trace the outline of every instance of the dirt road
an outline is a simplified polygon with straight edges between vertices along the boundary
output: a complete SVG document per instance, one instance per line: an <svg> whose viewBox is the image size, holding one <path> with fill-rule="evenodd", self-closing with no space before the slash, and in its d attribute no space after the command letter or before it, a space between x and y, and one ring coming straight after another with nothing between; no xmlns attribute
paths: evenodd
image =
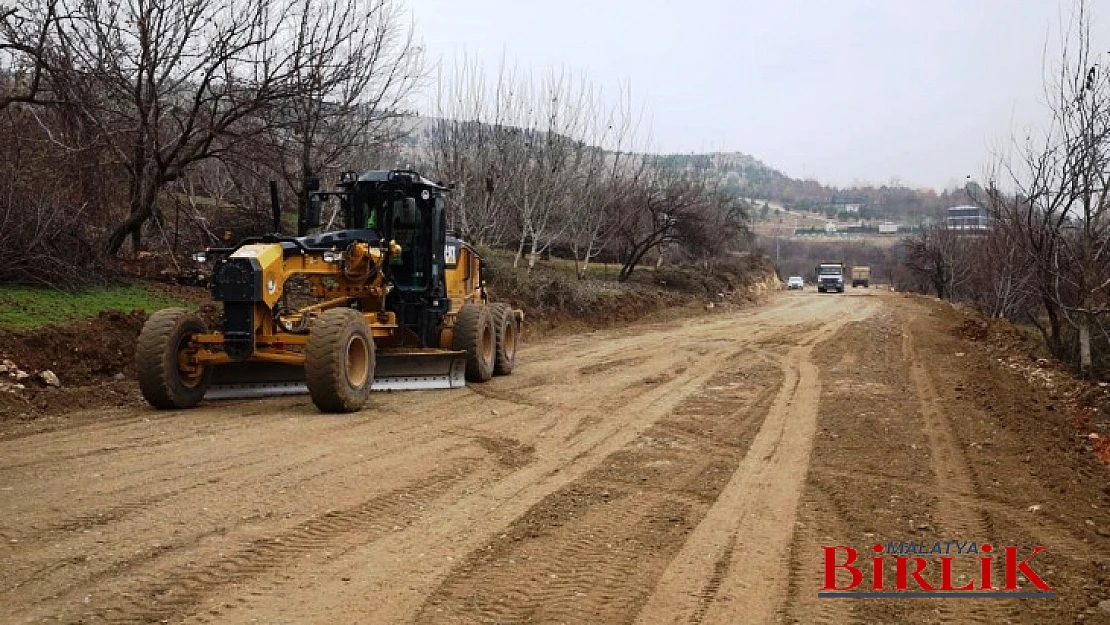
<svg viewBox="0 0 1110 625"><path fill-rule="evenodd" d="M543 341L523 349L517 374L466 390L376 394L369 409L351 416L321 416L306 398L211 403L192 411L121 410L71 414L47 431L6 430L0 440L0 622L447 623L1100 622L1110 574L1110 521L1105 472L1082 454L1057 407L947 333L952 323L938 306L889 294L858 292L841 296L791 292L750 310ZM848 545L865 554L878 541L948 541L1051 546L1034 563L1058 592L1056 599L821 599L822 546Z"/></svg>

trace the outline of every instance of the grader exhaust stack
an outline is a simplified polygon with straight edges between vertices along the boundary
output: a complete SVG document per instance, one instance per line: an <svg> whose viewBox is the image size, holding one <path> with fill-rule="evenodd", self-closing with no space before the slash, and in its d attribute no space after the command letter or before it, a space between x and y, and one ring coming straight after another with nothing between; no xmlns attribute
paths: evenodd
<svg viewBox="0 0 1110 625"><path fill-rule="evenodd" d="M504 304L490 302L482 278L482 260L473 247L446 234L446 188L410 171L374 171L361 175L343 173L338 190L322 192L312 180L305 222L317 223L321 201L338 198L345 229L296 238L281 234L276 189L272 189L275 234L245 239L233 248L207 250L196 259L214 263L210 285L213 298L223 303L222 327L210 330L200 318L182 309L159 310L144 326L136 350L139 384L145 399L156 408L189 408L205 398L252 397L308 392L316 406L327 413L360 410L372 390L454 388L513 371L523 313ZM294 306L296 298L311 300Z"/></svg>

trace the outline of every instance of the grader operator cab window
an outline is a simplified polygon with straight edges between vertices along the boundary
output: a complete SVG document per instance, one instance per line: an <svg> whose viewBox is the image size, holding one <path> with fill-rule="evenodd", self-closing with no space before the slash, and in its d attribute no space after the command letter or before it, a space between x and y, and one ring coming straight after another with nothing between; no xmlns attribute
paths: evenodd
<svg viewBox="0 0 1110 625"><path fill-rule="evenodd" d="M415 198L408 197L394 201L393 220L391 236L402 248L401 254L391 260L394 283L399 289L416 291L427 289L427 263L430 232L427 227L428 221L423 214L426 209L418 204Z"/></svg>
<svg viewBox="0 0 1110 625"><path fill-rule="evenodd" d="M381 189L370 187L343 198L349 228L374 230L382 243L393 240L401 247L401 253L389 257L389 279L398 290L413 293L427 292L442 281L444 260L441 248L444 240L446 224L446 203L441 193L433 193L430 189L417 187L416 193L394 189ZM443 288L435 288L436 293Z"/></svg>

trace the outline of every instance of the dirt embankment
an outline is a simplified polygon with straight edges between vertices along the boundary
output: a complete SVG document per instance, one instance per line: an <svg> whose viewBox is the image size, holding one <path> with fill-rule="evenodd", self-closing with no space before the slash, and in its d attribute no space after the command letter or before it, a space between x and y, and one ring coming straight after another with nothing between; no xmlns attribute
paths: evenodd
<svg viewBox="0 0 1110 625"><path fill-rule="evenodd" d="M569 269L540 263L532 272L512 269L510 260L496 256L491 258L487 268L490 291L495 300L508 302L524 310L526 317L525 338L533 338L554 333L569 333L630 323L666 310L669 318L719 308L731 309L747 306L761 299L768 292L782 287L768 258L758 254L729 258L708 272L702 267L686 266L640 267L627 282L604 279L577 280Z"/></svg>
<svg viewBox="0 0 1110 625"><path fill-rule="evenodd" d="M0 419L26 419L83 408L133 405L139 398L134 381L134 347L136 339L147 316L141 310L128 313L114 311L102 313L94 319L22 332L0 331L0 361L9 361L28 377L24 378L15 371L0 374L0 379L26 387L0 392ZM40 376L48 370L57 376L61 387L53 387L44 383Z"/></svg>
<svg viewBox="0 0 1110 625"><path fill-rule="evenodd" d="M1059 362L1049 358L1040 339L1004 321L991 321L964 307L952 305L950 313L959 323L953 330L953 335L971 342L998 366L1009 370L1033 388L1041 391L1044 403L1051 411L1065 414L1082 437L1084 446L1090 448L1104 465L1110 466L1110 382L1096 382L1080 379Z"/></svg>

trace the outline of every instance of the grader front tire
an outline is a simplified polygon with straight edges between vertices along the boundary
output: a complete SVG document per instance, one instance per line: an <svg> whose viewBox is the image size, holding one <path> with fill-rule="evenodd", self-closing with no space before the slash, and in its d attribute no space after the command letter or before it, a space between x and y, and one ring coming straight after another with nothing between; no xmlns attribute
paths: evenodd
<svg viewBox="0 0 1110 625"><path fill-rule="evenodd" d="M453 349L466 351L466 379L471 382L485 382L491 378L494 370L496 346L496 337L490 313L486 306L469 303L463 305L456 318L453 334Z"/></svg>
<svg viewBox="0 0 1110 625"><path fill-rule="evenodd" d="M305 351L305 378L312 402L323 412L338 413L358 411L363 407L369 396L374 377L375 359L374 343L365 319L358 311L348 308L336 308L325 311L312 326Z"/></svg>
<svg viewBox="0 0 1110 625"><path fill-rule="evenodd" d="M492 320L495 331L496 346L495 355L494 375L510 375L515 367L515 362L519 338L520 327L511 307L507 304L499 303L490 306Z"/></svg>
<svg viewBox="0 0 1110 625"><path fill-rule="evenodd" d="M202 319L182 308L168 308L154 313L145 323L138 338L136 349L137 376L141 393L150 405L159 409L181 409L195 407L202 399L211 381L212 368L191 363L189 357L189 342L194 335L207 333L207 327Z"/></svg>

